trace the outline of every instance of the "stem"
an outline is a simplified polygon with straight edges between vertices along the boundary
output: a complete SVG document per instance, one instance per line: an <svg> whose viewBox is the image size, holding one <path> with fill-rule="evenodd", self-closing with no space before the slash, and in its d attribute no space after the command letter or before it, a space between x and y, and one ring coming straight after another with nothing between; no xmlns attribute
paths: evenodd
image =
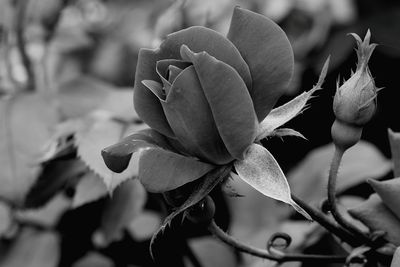
<svg viewBox="0 0 400 267"><path fill-rule="evenodd" d="M365 244L371 245L372 243L369 237L365 234L358 228L345 218L340 212L338 208L336 196L336 183L338 172L339 167L345 150L335 145L335 151L332 160L329 173L328 190L328 204L331 212L336 221L345 229L354 234L358 238Z"/></svg>
<svg viewBox="0 0 400 267"><path fill-rule="evenodd" d="M347 258L344 256L317 255L297 254L292 254L282 253L274 255L270 253L266 250L254 247L240 242L233 237L226 233L216 225L215 221L213 220L208 227L209 231L220 240L242 252L259 257L279 262L292 262L296 261L307 262L314 262L344 263Z"/></svg>
<svg viewBox="0 0 400 267"><path fill-rule="evenodd" d="M24 34L25 30L25 23L26 11L29 1L30 0L18 0L17 4L16 23L16 41L17 47L21 56L22 62L26 70L27 74L27 90L33 91L35 89L34 87L35 77L33 69L32 63L28 55L26 50Z"/></svg>
<svg viewBox="0 0 400 267"><path fill-rule="evenodd" d="M323 213L317 209L309 205L297 197L292 194L292 199L312 217L312 219L319 223L320 225L343 241L354 247L362 245L363 243L362 241L357 239L352 233L340 227L337 223L333 221Z"/></svg>

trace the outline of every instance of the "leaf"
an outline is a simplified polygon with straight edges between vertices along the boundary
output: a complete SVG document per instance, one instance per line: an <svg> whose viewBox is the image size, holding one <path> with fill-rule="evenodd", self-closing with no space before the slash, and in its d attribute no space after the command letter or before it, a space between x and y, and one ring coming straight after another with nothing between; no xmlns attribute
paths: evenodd
<svg viewBox="0 0 400 267"><path fill-rule="evenodd" d="M400 222L398 218L385 206L380 197L376 194L372 194L367 201L364 202L359 206L349 210L350 215L364 223L369 228L373 231L384 231L385 233L384 237L390 242L396 245L400 245Z"/></svg>
<svg viewBox="0 0 400 267"><path fill-rule="evenodd" d="M380 197L388 208L400 219L400 209L399 205L400 201L400 178L394 178L396 179L392 179L383 181L377 181L372 179L368 180L369 183Z"/></svg>
<svg viewBox="0 0 400 267"><path fill-rule="evenodd" d="M388 129L388 133L391 151L392 156L393 170L395 178L400 176L400 133L398 132L393 132L392 130Z"/></svg>
<svg viewBox="0 0 400 267"><path fill-rule="evenodd" d="M102 217L100 227L95 234L100 235L102 242L101 247L107 246L110 242L115 241L122 235L122 230L129 225L131 221L141 213L144 207L147 197L146 191L139 181L135 179L126 181L116 188L113 194L106 204Z"/></svg>
<svg viewBox="0 0 400 267"><path fill-rule="evenodd" d="M173 212L167 216L157 232L154 233L150 243L150 253L154 259L153 247L156 240L163 233L165 229L171 222L175 217L196 204L206 196L210 193L215 186L222 181L229 175L232 167L228 165L217 168L211 171L202 178L196 181L193 191L185 202Z"/></svg>
<svg viewBox="0 0 400 267"><path fill-rule="evenodd" d="M391 267L395 267L400 266L400 247L398 247L395 252L393 256L393 258L391 263Z"/></svg>
<svg viewBox="0 0 400 267"><path fill-rule="evenodd" d="M328 69L329 61L329 57L325 63L323 67L318 81L316 85L310 90L301 94L295 98L283 105L273 109L267 116L259 125L259 127L256 140L260 140L272 134L275 129L281 126L289 121L302 112L304 109L308 100L309 100L314 92L320 89L323 83L327 73Z"/></svg>
<svg viewBox="0 0 400 267"><path fill-rule="evenodd" d="M117 117L132 120L139 120L138 116L132 107L132 98L133 93L131 89L119 89L112 85L98 79L87 76L82 76L76 79L70 80L61 84L57 96L59 100L61 113L67 118L78 118L86 115L95 110L105 110Z"/></svg>
<svg viewBox="0 0 400 267"><path fill-rule="evenodd" d="M111 192L122 182L130 178L137 176L138 172L137 157L132 157L127 169L121 173L114 173L108 169L103 160L101 154L101 149L117 142L127 135L140 130L148 126L141 124L131 124L127 125L110 119L97 119L86 125L75 134L76 143L78 156L85 162L88 167L102 178L108 190Z"/></svg>
<svg viewBox="0 0 400 267"><path fill-rule="evenodd" d="M19 94L12 97L0 99L0 165L1 169L0 178L0 196L17 205L22 205L26 194L35 182L37 176L40 172L41 168L37 160L42 157L43 150L46 143L50 138L54 126L59 121L57 110L51 99L47 98L43 95L39 94Z"/></svg>
<svg viewBox="0 0 400 267"><path fill-rule="evenodd" d="M54 197L43 206L39 208L29 209L25 209L16 211L15 216L17 220L24 221L30 221L36 223L40 225L51 227L55 227L58 221L63 214L70 208L71 204L70 199L65 196L64 194L60 193Z"/></svg>
<svg viewBox="0 0 400 267"><path fill-rule="evenodd" d="M2 202L0 204L0 237L4 236L2 235L8 232L6 231L11 227L13 219L12 218L12 212L9 206Z"/></svg>
<svg viewBox="0 0 400 267"><path fill-rule="evenodd" d="M289 136L298 137L307 140L306 137L305 137L299 132L289 128L278 128L280 129L276 129L268 136L273 137L275 137L274 136L282 138L282 137Z"/></svg>
<svg viewBox="0 0 400 267"><path fill-rule="evenodd" d="M49 163L44 166L43 170L38 179L36 183L32 186L27 195L25 200L24 207L29 208L39 207L43 205L66 186L76 180L86 172L87 172L87 166L80 160L75 159L71 160L61 160Z"/></svg>
<svg viewBox="0 0 400 267"><path fill-rule="evenodd" d="M0 267L18 267L22 266L27 267L53 267L57 265L59 260L60 254L59 241L56 233L35 230L31 228L23 228L22 231L1 260L0 261Z"/></svg>
<svg viewBox="0 0 400 267"><path fill-rule="evenodd" d="M265 195L274 199L282 201L292 206L297 211L310 220L312 220L310 216L299 206L292 200L291 195L290 188L285 176L277 162L267 149L262 146L257 144L253 144L249 148L244 160L235 161L234 165L239 177L258 191Z"/></svg>
<svg viewBox="0 0 400 267"><path fill-rule="evenodd" d="M89 253L80 259L71 266L74 267L95 267L93 266L100 267L113 267L114 265L111 259L108 258L102 254L97 252L89 252Z"/></svg>
<svg viewBox="0 0 400 267"><path fill-rule="evenodd" d="M107 188L104 183L98 175L93 172L89 172L81 178L76 187L74 196L72 200L72 208L76 208L89 203L97 200L107 195Z"/></svg>
<svg viewBox="0 0 400 267"><path fill-rule="evenodd" d="M294 194L308 203L317 203L326 197L326 187L328 180L328 174L334 150L332 143L315 149L309 153L299 164L288 173L288 180ZM361 141L349 149L344 155L339 169L337 183L337 190L338 194L352 187L364 182L368 179L375 179L383 176L391 170L391 164L389 160L384 157L380 151L371 144L365 141Z"/></svg>

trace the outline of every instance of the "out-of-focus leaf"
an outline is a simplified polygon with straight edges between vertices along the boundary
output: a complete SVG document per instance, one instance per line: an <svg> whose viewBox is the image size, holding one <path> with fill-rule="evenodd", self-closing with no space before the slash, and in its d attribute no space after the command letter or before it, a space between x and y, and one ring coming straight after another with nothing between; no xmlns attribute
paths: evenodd
<svg viewBox="0 0 400 267"><path fill-rule="evenodd" d="M318 81L316 85L310 90L301 94L295 98L283 105L279 107L272 110L267 116L259 125L257 136L256 140L260 140L272 134L275 129L281 126L287 122L292 119L303 111L305 107L307 102L311 97L314 92L320 89L323 83L327 73L328 69L329 61L329 57L325 62L323 67Z"/></svg>
<svg viewBox="0 0 400 267"><path fill-rule="evenodd" d="M264 195L291 205L294 209L310 220L312 220L310 216L299 206L292 200L290 188L285 176L279 165L269 151L260 145L254 144L247 150L247 154L244 159L245 160L235 161L234 165L239 177Z"/></svg>
<svg viewBox="0 0 400 267"><path fill-rule="evenodd" d="M11 214L11 210L9 206L4 203L1 202L0 205L0 237L8 230L11 225L12 221Z"/></svg>
<svg viewBox="0 0 400 267"><path fill-rule="evenodd" d="M44 204L56 194L64 187L75 180L76 180L86 172L87 172L87 166L80 160L72 159L74 160L61 160L53 162L45 166L36 183L32 186L27 195L24 206L30 208L38 207Z"/></svg>
<svg viewBox="0 0 400 267"><path fill-rule="evenodd" d="M295 195L307 202L318 202L326 196L326 187L328 179L328 174L330 165L334 151L334 146L330 144L318 148L310 152L300 164L288 173L288 180ZM338 193L364 182L367 179L374 179L383 176L391 170L391 163L372 145L364 141L360 141L345 153L338 173L337 188Z"/></svg>
<svg viewBox="0 0 400 267"><path fill-rule="evenodd" d="M146 191L138 180L137 179L126 181L116 188L108 202L103 213L100 227L94 235L101 235L101 246L106 245L122 236L122 230L129 225L132 220L140 214L146 201Z"/></svg>
<svg viewBox="0 0 400 267"><path fill-rule="evenodd" d="M383 201L388 208L399 218L400 218L400 205L399 207L400 199L400 178L394 178L396 179L392 179L384 181L368 180L369 183L377 193Z"/></svg>
<svg viewBox="0 0 400 267"><path fill-rule="evenodd" d="M393 169L394 175L395 177L399 177L400 175L400 133L398 132L393 132L393 131L389 129L388 132L389 139L392 157Z"/></svg>
<svg viewBox="0 0 400 267"><path fill-rule="evenodd" d="M155 23L154 30L155 37L159 40L164 40L167 35L171 33L182 29L184 25L183 7L186 1L182 0L176 1L161 14L157 19ZM159 42L161 41L156 41Z"/></svg>
<svg viewBox="0 0 400 267"><path fill-rule="evenodd" d="M0 196L20 206L24 201L25 195L36 180L41 168L38 161L42 154L45 145L51 136L51 132L58 121L58 113L51 99L39 94L21 94L8 98L4 98L0 99L0 163L1 170L0 177Z"/></svg>
<svg viewBox="0 0 400 267"><path fill-rule="evenodd" d="M62 194L59 194L52 199L43 206L37 209L28 209L18 210L15 214L16 218L24 222L24 220L34 222L40 225L51 227L55 226L58 222L58 221L61 216L66 210L70 208L71 204L70 200Z"/></svg>
<svg viewBox="0 0 400 267"><path fill-rule="evenodd" d="M135 120L139 119L132 106L132 96L133 94L131 89L118 89L112 85L97 79L89 77L81 77L61 84L58 94L58 98L60 102L61 113L67 118L78 118L88 114L95 110L104 110L109 112L113 115L120 118Z"/></svg>
<svg viewBox="0 0 400 267"><path fill-rule="evenodd" d="M142 212L131 221L127 227L127 229L134 238L135 240L139 241L143 241L147 239L150 239L160 226L162 222L161 220L161 216L158 214L154 212L146 210Z"/></svg>
<svg viewBox="0 0 400 267"><path fill-rule="evenodd" d="M72 207L75 208L97 200L107 195L107 187L98 175L93 172L89 172L83 176L78 183L76 187L74 196L72 200Z"/></svg>
<svg viewBox="0 0 400 267"><path fill-rule="evenodd" d="M153 246L157 239L162 234L164 230L175 217L196 204L210 193L215 186L226 178L229 174L231 170L231 166L223 166L213 170L203 177L195 182L196 183L192 192L186 201L172 213L166 217L160 228L153 235L150 245L150 253L153 254Z"/></svg>
<svg viewBox="0 0 400 267"><path fill-rule="evenodd" d="M101 156L101 150L106 147L117 142L127 135L140 130L146 127L144 124L133 124L125 125L119 122L107 119L99 119L87 124L75 134L76 144L79 157L86 163L88 167L102 178L107 188L110 192L122 182L130 178L137 176L138 172L138 164L137 159L135 156L131 158L130 163L127 169L121 173L114 173L108 169Z"/></svg>
<svg viewBox="0 0 400 267"><path fill-rule="evenodd" d="M395 252L393 256L393 258L391 263L391 267L395 267L400 266L400 247L398 247Z"/></svg>
<svg viewBox="0 0 400 267"><path fill-rule="evenodd" d="M364 202L359 206L349 210L350 215L364 223L369 228L373 231L381 230L385 232L385 238L390 242L398 246L400 243L400 220L392 213L390 209L385 206L380 197L376 194L372 194L369 199Z"/></svg>
<svg viewBox="0 0 400 267"><path fill-rule="evenodd" d="M24 228L18 237L14 242L1 260L0 265L2 267L18 267L22 266L27 267L52 267L56 266L59 260L60 252L58 236L54 233L50 232L42 232L29 228Z"/></svg>
<svg viewBox="0 0 400 267"><path fill-rule="evenodd" d="M140 182L136 179L126 181L116 188L113 194L107 204L104 210L99 231L101 232L107 244L115 240L122 235L122 230L129 225L131 221L137 217L142 211L147 198L146 191Z"/></svg>
<svg viewBox="0 0 400 267"><path fill-rule="evenodd" d="M234 251L231 247L220 241L212 237L203 237L201 238L197 238L189 240L189 247L191 248L201 264L201 266L207 267L222 266L238 266L237 258Z"/></svg>
<svg viewBox="0 0 400 267"><path fill-rule="evenodd" d="M99 253L91 252L90 253L72 265L72 267L113 267L114 265L111 259L108 258Z"/></svg>

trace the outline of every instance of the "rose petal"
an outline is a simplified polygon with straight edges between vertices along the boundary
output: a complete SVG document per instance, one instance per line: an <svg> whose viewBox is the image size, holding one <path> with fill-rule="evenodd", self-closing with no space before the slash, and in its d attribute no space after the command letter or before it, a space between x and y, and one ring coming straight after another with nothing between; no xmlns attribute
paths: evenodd
<svg viewBox="0 0 400 267"><path fill-rule="evenodd" d="M292 77L294 65L293 52L290 44L285 34L279 26L269 19L262 15L236 7L234 11L228 35L228 39L230 39L238 49L250 68L251 75L253 82L253 87L250 93L253 100L257 116L259 121L263 120L275 104L280 96L284 93Z"/></svg>
<svg viewBox="0 0 400 267"><path fill-rule="evenodd" d="M164 58L180 58L180 47L184 44L191 48L195 52L205 51L211 55L231 66L236 70L245 82L246 86L251 90L252 82L249 68L238 50L233 43L216 31L200 26L194 26L168 35L165 41L160 46L158 53L164 55Z"/></svg>
<svg viewBox="0 0 400 267"><path fill-rule="evenodd" d="M146 189L150 192L163 192L171 190L193 181L201 177L214 168L216 166L198 161L193 158L186 157L161 148L151 148L141 152L139 163L139 179Z"/></svg>
<svg viewBox="0 0 400 267"><path fill-rule="evenodd" d="M143 80L142 83L145 87L149 90L160 100L165 100L166 96L163 90L163 88L161 84L155 81L151 80Z"/></svg>
<svg viewBox="0 0 400 267"><path fill-rule="evenodd" d="M147 129L135 133L124 138L121 141L102 150L101 153L105 163L109 169L115 172L119 173L125 170L128 166L133 153L137 152L141 149L155 146L164 148L165 149L171 149L164 137L153 129Z"/></svg>
<svg viewBox="0 0 400 267"><path fill-rule="evenodd" d="M168 68L169 74L168 80L170 83L174 83L173 82L183 69L177 67L173 65L170 65Z"/></svg>
<svg viewBox="0 0 400 267"><path fill-rule="evenodd" d="M135 78L134 93L134 107L140 118L152 128L169 137L173 137L172 131L166 119L160 102L156 95L151 92L146 86L142 84L142 80L153 80L158 81L159 79L155 69L156 67L156 61L161 60L160 56L155 51L147 49L140 49L139 54Z"/></svg>
<svg viewBox="0 0 400 267"><path fill-rule="evenodd" d="M205 52L197 53L193 53L187 46L183 45L181 49L181 54L190 59L193 64L200 81L200 83L211 109L214 119L220 135L227 149L234 158L239 159L243 159L245 150L253 143L257 130L257 118L254 110L252 101L246 86L241 78L233 68L225 63L216 59Z"/></svg>
<svg viewBox="0 0 400 267"><path fill-rule="evenodd" d="M187 67L191 65L191 63L180 60L174 59L163 59L165 60L161 60L157 61L156 66L156 71L160 78L163 83L164 87L170 87L171 85L168 78L169 74L169 66L176 66L181 69L185 69Z"/></svg>
<svg viewBox="0 0 400 267"><path fill-rule="evenodd" d="M170 93L167 97L167 101L162 103L166 116L175 135L179 141L191 154L209 162L216 164L225 164L233 159L227 151L215 125L213 115L196 74L194 67L190 66L180 73L172 85Z"/></svg>

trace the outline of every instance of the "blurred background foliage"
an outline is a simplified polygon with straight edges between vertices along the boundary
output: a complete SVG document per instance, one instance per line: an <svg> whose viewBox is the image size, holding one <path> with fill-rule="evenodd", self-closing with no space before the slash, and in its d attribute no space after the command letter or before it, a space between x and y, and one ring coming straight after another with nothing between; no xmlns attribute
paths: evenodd
<svg viewBox="0 0 400 267"><path fill-rule="evenodd" d="M372 41L379 44L370 62L371 71L378 87L385 87L378 95L378 111L372 122L364 128L363 141L346 155L340 174L339 189L344 204L351 207L367 198L372 191L365 179L385 179L392 176L387 128L400 132L398 105L400 82L400 3L395 0L181 0L174 1L158 0L40 0L20 1L0 0L0 138L0 189L0 234L0 266L80 266L196 266L193 253L203 266L276 266L272 262L239 255L230 248L210 237L190 223L175 222L159 245L161 264L152 262L148 252L149 239L167 212L160 196L146 193L137 180L132 180L136 173L135 164L126 172L118 176L110 173L101 160L99 151L124 136L144 127L132 108L132 89L138 50L142 47L155 48L169 33L194 25L202 25L226 34L234 6L238 5L270 17L283 28L292 44L296 60L294 77L287 93L278 104L284 103L305 90L309 90L316 81L323 63L330 54L331 62L326 82L305 112L287 124L301 133L309 140L273 138L263 141L287 174L294 193L309 203L319 203L325 194L326 179L332 153L330 130L334 117L331 106L337 83L350 76L350 70L355 68L354 40L346 34L353 32L363 36L369 28L372 33ZM269 236L278 230L293 236L292 250L319 253L341 253L342 249L318 225L305 222L292 213L288 207L262 196L237 179L233 179L230 183L212 193L217 206L217 222L234 235L262 248ZM26 56L20 49L21 30ZM282 266L308 266L291 262ZM26 12L20 12L24 3ZM106 192L115 189L111 196Z"/></svg>

